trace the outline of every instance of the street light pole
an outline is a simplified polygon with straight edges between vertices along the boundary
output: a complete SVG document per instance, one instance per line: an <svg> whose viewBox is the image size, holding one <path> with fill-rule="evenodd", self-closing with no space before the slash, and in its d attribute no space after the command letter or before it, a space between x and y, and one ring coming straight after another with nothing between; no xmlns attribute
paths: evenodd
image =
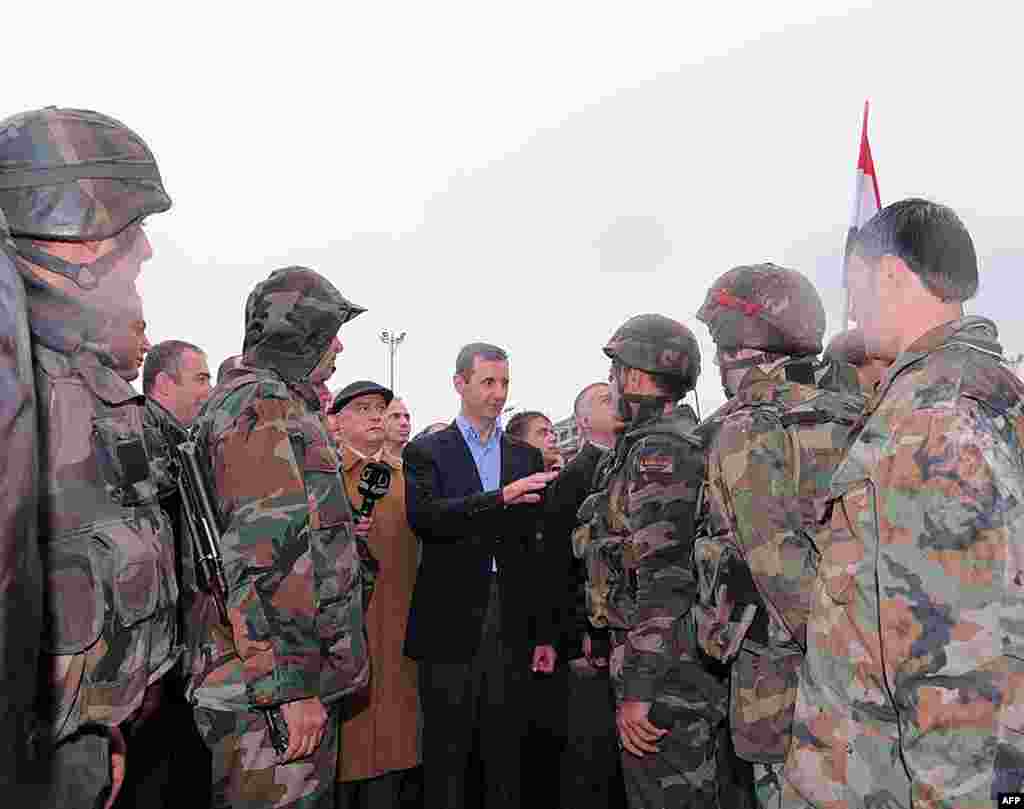
<svg viewBox="0 0 1024 809"><path fill-rule="evenodd" d="M388 347L389 363L389 377L388 388L395 392L395 359L398 348L404 340L407 334L404 331L399 334L389 330L385 330L380 333L380 340Z"/></svg>

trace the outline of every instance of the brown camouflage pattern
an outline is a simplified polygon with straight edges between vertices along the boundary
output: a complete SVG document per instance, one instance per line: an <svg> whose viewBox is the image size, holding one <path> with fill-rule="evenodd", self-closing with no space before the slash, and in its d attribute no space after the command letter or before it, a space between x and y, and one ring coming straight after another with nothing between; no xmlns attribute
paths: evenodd
<svg viewBox="0 0 1024 809"><path fill-rule="evenodd" d="M335 773L338 757L338 710L329 710L322 742L310 757L284 764L278 764L263 714L259 712L234 712L216 711L200 708L195 711L197 726L212 755L213 764L211 809L330 809L334 808Z"/></svg>
<svg viewBox="0 0 1024 809"><path fill-rule="evenodd" d="M140 136L113 118L88 110L47 107L14 115L0 122L0 207L6 214L14 236L50 239L97 241L115 236L130 224L171 207L171 201L163 187L153 154Z"/></svg>
<svg viewBox="0 0 1024 809"><path fill-rule="evenodd" d="M716 345L724 349L753 348L794 356L816 355L820 353L826 324L824 308L815 287L799 272L769 263L735 267L721 276L710 288L696 317L709 328Z"/></svg>
<svg viewBox="0 0 1024 809"><path fill-rule="evenodd" d="M312 696L329 703L366 685L370 673L362 604L362 583L350 508L338 470L338 459L320 417L318 396L312 384L298 374L312 371L351 310L334 286L310 269L294 268L275 272L253 292L247 305L246 364L227 373L227 379L215 389L193 426L201 450L205 453L222 529L221 549L227 579L229 627L221 624L209 600L199 598L193 619L195 652L190 689L198 706L215 711L246 712Z"/></svg>
<svg viewBox="0 0 1024 809"><path fill-rule="evenodd" d="M896 359L877 394L868 403L856 438L833 479L826 511L827 527L816 536L821 557L807 630L808 647L800 675L793 738L785 768L784 807L908 807L972 809L992 807L997 792L1020 790L1024 781L1024 631L1020 617L1024 614L1024 386L1003 363L994 323L970 316L928 332Z"/></svg>
<svg viewBox="0 0 1024 809"><path fill-rule="evenodd" d="M708 513L694 552L703 606L713 607L720 585L726 585L728 598L738 604L757 603L759 613L731 667L730 727L737 756L761 764L781 764L788 748L796 690L796 679L806 641L806 624L818 555L812 538L833 472L848 442L848 431L861 412L863 401L858 397L842 395L786 379L790 360L766 371L754 366L744 377L728 407L701 428L709 437L706 497ZM764 807L778 804L778 782L771 767L758 768L759 800ZM722 646L709 643L704 651L719 658ZM711 610L697 612L697 621L713 619ZM745 593L741 574L753 579ZM745 574L732 573L732 564L741 566Z"/></svg>
<svg viewBox="0 0 1024 809"><path fill-rule="evenodd" d="M0 767L0 788L7 790L23 783L29 776L29 741L32 735L37 663L42 623L42 575L38 543L39 468L37 430L37 409L25 294L16 266L3 215L0 211L0 444L4 448L0 456L0 585L0 682L4 683L0 699L0 749L5 750Z"/></svg>

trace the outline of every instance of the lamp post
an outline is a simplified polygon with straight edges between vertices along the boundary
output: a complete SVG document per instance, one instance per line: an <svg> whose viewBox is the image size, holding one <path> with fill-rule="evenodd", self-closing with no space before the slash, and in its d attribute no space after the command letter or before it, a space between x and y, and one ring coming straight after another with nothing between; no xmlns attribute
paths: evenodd
<svg viewBox="0 0 1024 809"><path fill-rule="evenodd" d="M388 387L395 392L395 359L398 348L404 340L407 334L404 331L399 334L389 330L383 330L380 335L381 341L388 347L389 361L389 380Z"/></svg>

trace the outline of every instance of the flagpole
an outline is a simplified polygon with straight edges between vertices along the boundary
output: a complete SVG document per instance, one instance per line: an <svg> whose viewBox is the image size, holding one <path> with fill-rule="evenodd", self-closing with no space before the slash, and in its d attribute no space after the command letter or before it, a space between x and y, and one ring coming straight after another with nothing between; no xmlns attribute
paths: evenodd
<svg viewBox="0 0 1024 809"><path fill-rule="evenodd" d="M850 237L856 228L864 224L858 221L861 207L861 196L864 192L862 185L867 179L859 170L855 176L855 184L853 196L850 223L844 248L841 267L843 292L842 297L842 319L840 332L844 332L849 328L850 316L850 299L847 278L848 251L850 244ZM867 141L867 133L869 110L869 100L865 100L858 160L858 169L860 169L864 154L865 145ZM875 189L873 180L872 193Z"/></svg>

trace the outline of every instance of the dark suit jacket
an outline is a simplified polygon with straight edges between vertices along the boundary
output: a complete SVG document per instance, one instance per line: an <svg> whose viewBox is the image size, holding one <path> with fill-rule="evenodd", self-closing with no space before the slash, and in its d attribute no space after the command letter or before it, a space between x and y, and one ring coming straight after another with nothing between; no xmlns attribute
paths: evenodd
<svg viewBox="0 0 1024 809"><path fill-rule="evenodd" d="M423 542L422 559L411 603L404 652L410 658L441 662L470 661L478 648L490 592L492 555L497 559L502 619L502 637L506 647L527 651L535 645L555 643L546 589L535 586L540 566L537 535L543 512L539 505L504 506L499 492L482 493L482 485L471 452L454 421L448 428L408 443L403 452L408 523ZM501 434L501 486L544 469L540 450Z"/></svg>
<svg viewBox="0 0 1024 809"><path fill-rule="evenodd" d="M582 636L584 631L592 631L586 614L584 585L587 578L584 563L574 557L571 536L577 525L577 512L583 501L590 494L597 466L607 452L588 442L564 469L556 480L549 483L546 491L543 533L546 561L544 567L551 572L551 600L557 612L553 619L557 625L559 638L559 660L570 660L582 655Z"/></svg>

